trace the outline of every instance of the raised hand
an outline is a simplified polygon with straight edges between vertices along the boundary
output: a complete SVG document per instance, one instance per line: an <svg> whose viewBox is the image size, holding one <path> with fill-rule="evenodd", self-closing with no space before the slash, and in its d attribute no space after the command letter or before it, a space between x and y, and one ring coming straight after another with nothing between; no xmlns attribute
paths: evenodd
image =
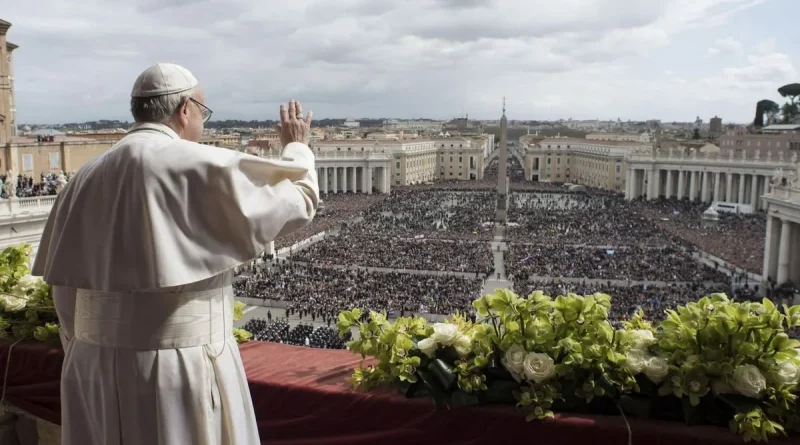
<svg viewBox="0 0 800 445"><path fill-rule="evenodd" d="M288 106L281 104L280 109L280 124L273 127L280 135L281 143L284 147L290 143L295 142L299 142L308 145L310 133L310 126L313 114L310 110L307 116L303 118L302 106L300 102L294 100L290 100Z"/></svg>

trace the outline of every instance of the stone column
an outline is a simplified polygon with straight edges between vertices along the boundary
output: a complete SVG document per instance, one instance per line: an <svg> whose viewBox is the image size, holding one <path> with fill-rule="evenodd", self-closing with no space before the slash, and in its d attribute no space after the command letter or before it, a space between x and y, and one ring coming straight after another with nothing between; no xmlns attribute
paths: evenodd
<svg viewBox="0 0 800 445"><path fill-rule="evenodd" d="M775 229L774 217L767 215L766 220L766 229L764 253L762 272L762 282L767 283L768 277L773 276L771 270L774 265L773 259L775 254L774 249L777 245L773 232Z"/></svg>
<svg viewBox="0 0 800 445"><path fill-rule="evenodd" d="M367 194L372 194L373 180L373 174L374 168L372 167L368 167L366 173L367 171L367 176L366 180L367 184Z"/></svg>
<svg viewBox="0 0 800 445"><path fill-rule="evenodd" d="M709 180L710 176L708 171L703 171L702 174L701 200L704 203L709 201L708 195L709 191Z"/></svg>
<svg viewBox="0 0 800 445"><path fill-rule="evenodd" d="M328 192L328 169L327 167L323 167L323 191L326 195Z"/></svg>
<svg viewBox="0 0 800 445"><path fill-rule="evenodd" d="M645 170L646 180L646 200L654 200L654 183L657 181L655 173L651 170Z"/></svg>
<svg viewBox="0 0 800 445"><path fill-rule="evenodd" d="M633 199L633 176L634 169L628 167L626 174L626 186L625 197L627 201Z"/></svg>
<svg viewBox="0 0 800 445"><path fill-rule="evenodd" d="M718 202L722 200L720 198L721 178L721 174L720 172L716 172L715 176L714 187L714 195L713 200Z"/></svg>
<svg viewBox="0 0 800 445"><path fill-rule="evenodd" d="M733 188L732 174L730 173L726 173L726 191L725 202L731 203L734 202L732 198L733 192Z"/></svg>
<svg viewBox="0 0 800 445"><path fill-rule="evenodd" d="M368 168L366 167L361 167L362 175L361 185L362 193L367 193L367 180Z"/></svg>
<svg viewBox="0 0 800 445"><path fill-rule="evenodd" d="M744 204L745 189L745 178L746 178L744 174L739 174L738 177L739 178L738 185L738 201L736 201L740 204Z"/></svg>
<svg viewBox="0 0 800 445"><path fill-rule="evenodd" d="M354 194L358 191L357 188L357 168L355 167L351 167L351 175L350 179L351 183L351 188Z"/></svg>
<svg viewBox="0 0 800 445"><path fill-rule="evenodd" d="M669 200L672 196L673 184L673 171L667 169L666 174L666 181L665 198Z"/></svg>
<svg viewBox="0 0 800 445"><path fill-rule="evenodd" d="M697 175L696 177L697 172L691 170L690 175L690 182L689 199L690 201L694 201L696 197L697 187Z"/></svg>
<svg viewBox="0 0 800 445"><path fill-rule="evenodd" d="M777 273L776 284L780 285L787 281L789 273L789 265L791 245L792 227L791 221L787 220L782 220L781 234L780 239L779 246L778 269Z"/></svg>
<svg viewBox="0 0 800 445"><path fill-rule="evenodd" d="M759 184L759 175L751 175L751 187L750 192L751 190L750 204L753 208L754 211L759 209L758 204L759 196L758 192Z"/></svg>
<svg viewBox="0 0 800 445"><path fill-rule="evenodd" d="M679 200L683 199L685 190L685 172L681 169L678 174L678 179L677 196L678 200Z"/></svg>
<svg viewBox="0 0 800 445"><path fill-rule="evenodd" d="M338 176L338 165L337 167L333 167L333 182L332 186L333 190L332 189L333 193L338 193L339 191Z"/></svg>

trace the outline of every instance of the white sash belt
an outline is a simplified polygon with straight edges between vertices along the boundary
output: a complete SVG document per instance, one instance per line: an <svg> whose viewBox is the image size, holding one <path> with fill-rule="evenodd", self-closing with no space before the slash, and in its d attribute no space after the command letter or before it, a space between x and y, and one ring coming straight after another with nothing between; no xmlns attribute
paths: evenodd
<svg viewBox="0 0 800 445"><path fill-rule="evenodd" d="M78 289L76 295L74 338L81 342L108 347L145 350L182 348L207 345L224 340L231 335L233 302L233 292L231 286L216 289L193 292L102 292Z"/></svg>

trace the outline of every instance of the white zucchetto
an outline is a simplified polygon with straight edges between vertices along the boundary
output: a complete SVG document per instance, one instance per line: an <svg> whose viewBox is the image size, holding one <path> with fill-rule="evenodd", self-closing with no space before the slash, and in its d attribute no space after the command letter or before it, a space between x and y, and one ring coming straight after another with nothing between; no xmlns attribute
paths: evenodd
<svg viewBox="0 0 800 445"><path fill-rule="evenodd" d="M185 68L176 64L166 63L156 63L139 75L135 82L131 93L131 97L152 97L165 95L187 91L197 86L199 81Z"/></svg>

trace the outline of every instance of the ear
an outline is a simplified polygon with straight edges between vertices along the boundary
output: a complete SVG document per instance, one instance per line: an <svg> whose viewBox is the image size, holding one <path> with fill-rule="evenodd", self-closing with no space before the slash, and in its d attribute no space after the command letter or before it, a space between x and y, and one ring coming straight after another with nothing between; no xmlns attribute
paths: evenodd
<svg viewBox="0 0 800 445"><path fill-rule="evenodd" d="M190 113L189 108L189 103L190 101L188 97L185 97L182 101L178 111L178 116L180 121L183 126L187 126L190 118L189 113Z"/></svg>

